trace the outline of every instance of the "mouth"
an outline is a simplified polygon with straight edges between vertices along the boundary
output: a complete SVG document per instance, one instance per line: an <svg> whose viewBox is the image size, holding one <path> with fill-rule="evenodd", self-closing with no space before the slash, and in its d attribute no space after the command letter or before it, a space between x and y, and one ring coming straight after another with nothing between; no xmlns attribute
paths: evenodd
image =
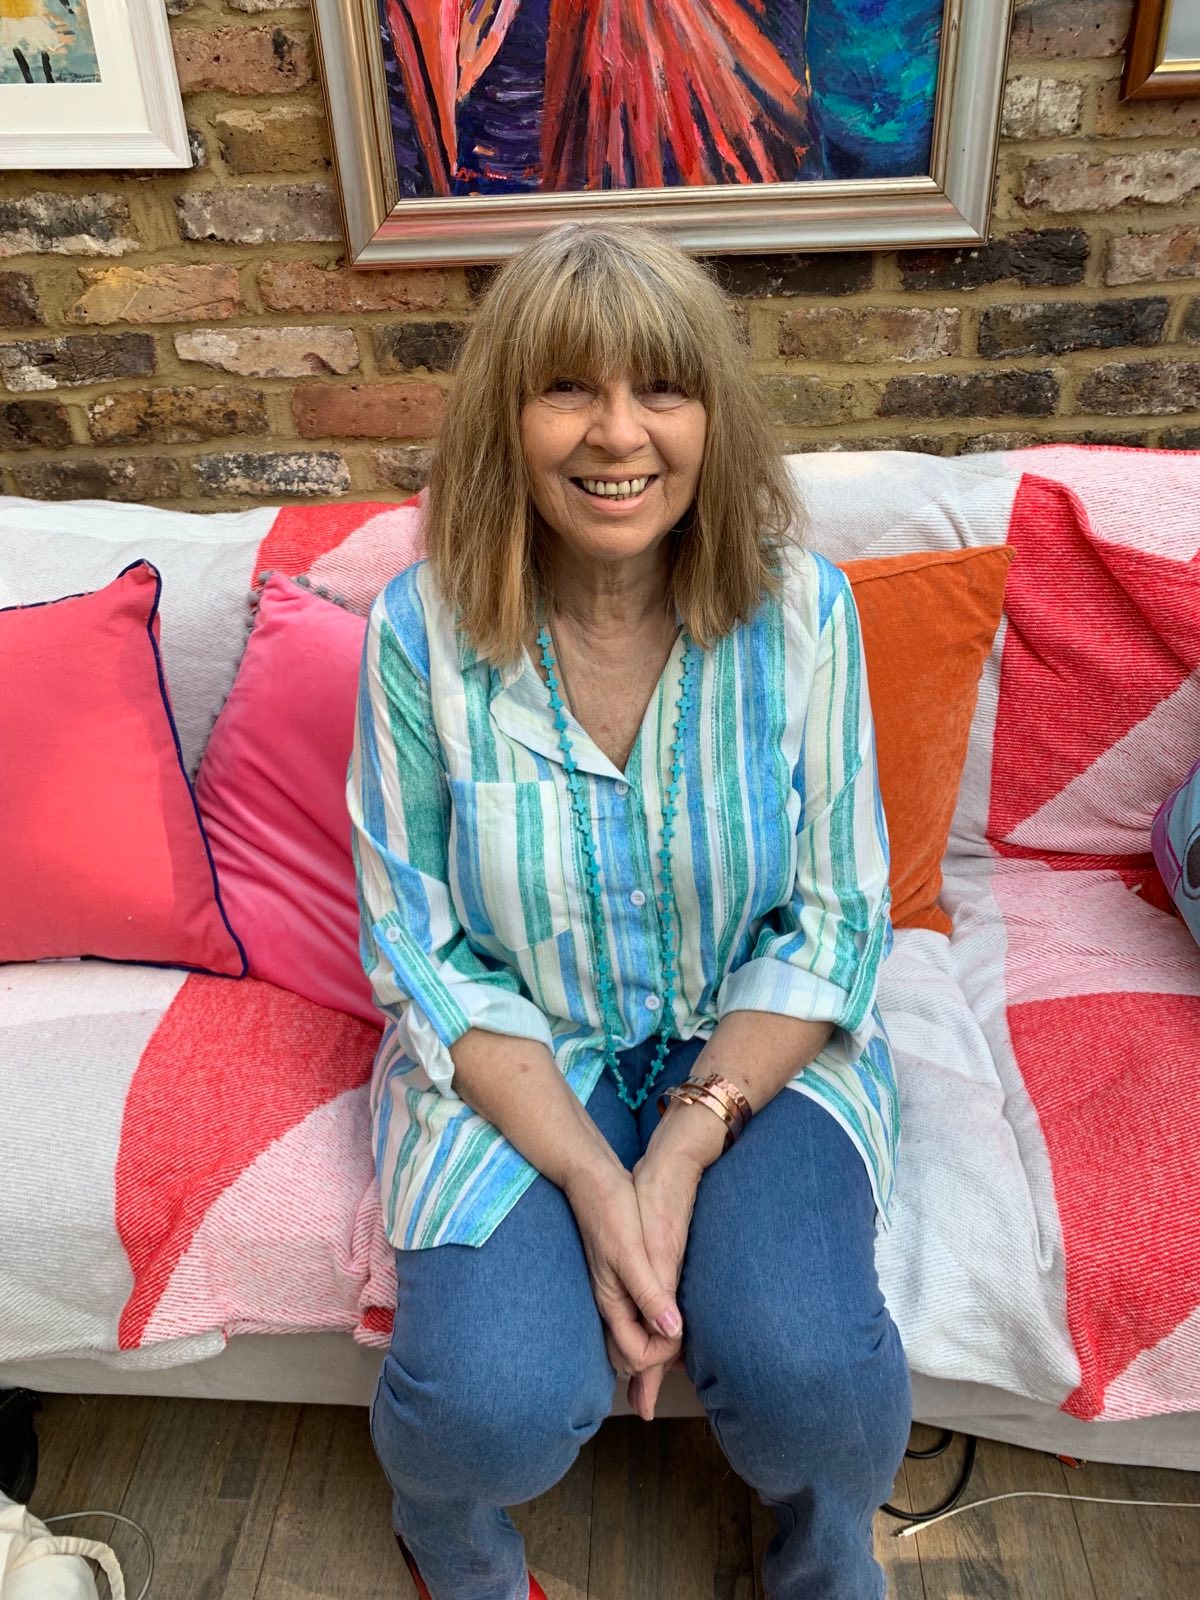
<svg viewBox="0 0 1200 1600"><path fill-rule="evenodd" d="M650 487L657 481L657 473L635 477L603 479L587 477L572 477L569 482L592 504L605 509L631 508L641 503Z"/></svg>

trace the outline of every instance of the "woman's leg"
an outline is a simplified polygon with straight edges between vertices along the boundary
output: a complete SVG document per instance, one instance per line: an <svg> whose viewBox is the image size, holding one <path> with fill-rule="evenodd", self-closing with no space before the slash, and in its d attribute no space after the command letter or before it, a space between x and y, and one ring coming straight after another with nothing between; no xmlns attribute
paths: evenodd
<svg viewBox="0 0 1200 1600"><path fill-rule="evenodd" d="M398 1292L394 1331L371 1411L371 1439L394 1491L393 1524L410 1549L435 1600L525 1600L525 1559L522 1538L504 1509L543 1494L569 1470L582 1446L610 1412L615 1381L577 1227L566 1197L540 1175L482 1247L451 1245L396 1253ZM606 1077L595 1089L588 1110L627 1168L639 1155L635 1120Z"/></svg>
<svg viewBox="0 0 1200 1600"><path fill-rule="evenodd" d="M776 1510L778 1530L764 1557L764 1583L769 1600L877 1600L886 1588L871 1548L872 1515L889 1494L906 1445L911 1415L909 1376L900 1341L880 1292L874 1264L874 1204L862 1158L831 1114L806 1097L785 1087L753 1118L738 1143L705 1171L698 1193L679 1290L686 1366L730 1465ZM653 1129L644 1106L641 1124L643 1145ZM673 1060L664 1080L679 1080Z"/></svg>

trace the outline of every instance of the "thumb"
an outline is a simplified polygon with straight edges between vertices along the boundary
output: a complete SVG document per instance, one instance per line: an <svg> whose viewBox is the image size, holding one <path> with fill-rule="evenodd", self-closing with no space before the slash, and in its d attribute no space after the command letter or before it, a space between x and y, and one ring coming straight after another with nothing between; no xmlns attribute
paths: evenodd
<svg viewBox="0 0 1200 1600"><path fill-rule="evenodd" d="M666 1337L676 1337L682 1329L682 1319L673 1295L666 1291L651 1266L644 1249L639 1258L632 1262L626 1280L626 1288L647 1325L655 1328Z"/></svg>

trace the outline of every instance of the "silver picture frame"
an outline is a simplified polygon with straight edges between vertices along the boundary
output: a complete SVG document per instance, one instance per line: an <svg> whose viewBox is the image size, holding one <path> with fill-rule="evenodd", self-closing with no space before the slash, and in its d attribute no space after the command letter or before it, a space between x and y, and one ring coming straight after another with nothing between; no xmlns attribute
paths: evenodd
<svg viewBox="0 0 1200 1600"><path fill-rule="evenodd" d="M531 235L556 222L619 216L662 226L687 250L719 253L969 246L985 242L990 212L1014 0L945 0L929 173L901 178L590 191L525 195L400 198L392 150L386 87L375 0L313 0L320 64L330 123L349 260L360 268L491 262L515 252Z"/></svg>

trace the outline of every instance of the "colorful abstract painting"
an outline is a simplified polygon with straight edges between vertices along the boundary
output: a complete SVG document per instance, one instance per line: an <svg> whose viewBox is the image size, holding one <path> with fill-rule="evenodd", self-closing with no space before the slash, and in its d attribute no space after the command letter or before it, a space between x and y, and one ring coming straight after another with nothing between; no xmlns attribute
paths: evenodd
<svg viewBox="0 0 1200 1600"><path fill-rule="evenodd" d="M17 84L88 83L101 81L91 24L87 12L87 0L0 0L0 85Z"/></svg>
<svg viewBox="0 0 1200 1600"><path fill-rule="evenodd" d="M901 177L928 173L938 69L943 0L377 0L400 196L411 198Z"/></svg>

